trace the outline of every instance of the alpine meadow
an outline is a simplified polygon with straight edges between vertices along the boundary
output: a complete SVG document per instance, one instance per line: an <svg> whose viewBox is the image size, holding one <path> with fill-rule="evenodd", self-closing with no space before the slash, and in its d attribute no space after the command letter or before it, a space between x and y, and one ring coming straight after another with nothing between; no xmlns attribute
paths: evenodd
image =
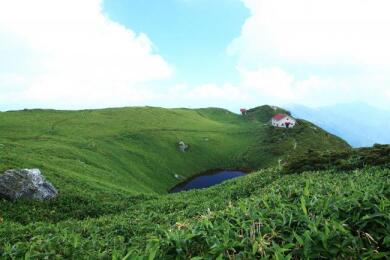
<svg viewBox="0 0 390 260"><path fill-rule="evenodd" d="M364 259L390 259L390 0L155 0L0 0L0 260L96 260L147 260Z"/></svg>
<svg viewBox="0 0 390 260"><path fill-rule="evenodd" d="M389 184L389 170L383 168L390 160L388 146L369 150L370 155L384 158L378 163L371 162L372 166L358 164L351 169L321 168L321 163L307 163L323 171L284 172L300 162L298 155L310 151L327 154L353 154L354 150L342 140L305 121L300 120L294 129L274 128L266 122L276 113L287 112L267 105L250 110L244 117L221 109L165 109L148 107L76 111L32 110L1 113L1 169L39 168L60 192L54 200L42 201L21 200L16 202L1 200L0 253L5 258L146 258L150 259L189 258L234 258L241 259L265 257L315 258L320 257L385 257L389 249ZM208 189L171 194L166 192L182 180L200 172L217 168L246 169L253 173ZM176 147L180 139L189 144L189 149L184 154ZM345 164L351 164L354 159L344 158ZM366 156L355 157L367 161Z"/></svg>

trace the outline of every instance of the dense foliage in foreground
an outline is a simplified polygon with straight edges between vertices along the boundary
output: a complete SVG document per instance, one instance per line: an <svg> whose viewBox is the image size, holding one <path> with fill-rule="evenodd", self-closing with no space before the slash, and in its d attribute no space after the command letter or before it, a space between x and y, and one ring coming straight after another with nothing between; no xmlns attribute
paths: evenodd
<svg viewBox="0 0 390 260"><path fill-rule="evenodd" d="M23 225L9 219L2 220L0 231L0 255L4 258L100 258L134 258L157 259L182 258L207 259L216 257L242 259L265 257L287 258L377 258L390 256L390 169L366 168L349 172L322 171L299 174L281 175L277 170L266 170L207 189L155 197L138 198L129 203L128 208L120 213L81 220L71 219L50 224L50 220Z"/></svg>
<svg viewBox="0 0 390 260"><path fill-rule="evenodd" d="M390 167L390 145L384 145L376 144L372 147L366 147L341 151L315 151L310 149L305 153L293 155L283 164L283 173L298 173L306 171L321 170L350 170L363 168L369 166L373 166Z"/></svg>
<svg viewBox="0 0 390 260"><path fill-rule="evenodd" d="M343 172L344 168L318 167L313 156L303 163L312 170L324 169L295 175L307 169L297 167L289 176L277 169L309 150L319 154L333 151L342 154L356 153L344 141L303 120L298 120L298 125L292 129L273 128L267 123L273 114L287 112L267 105L250 110L246 116L241 116L222 109L167 109L147 107L75 111L31 110L0 113L0 172L10 168L40 168L44 174L60 191L58 199L44 202L19 201L14 203L0 199L0 259L53 259L57 258L90 259L202 259L225 258L247 259L263 257L267 258L328 258L387 257L390 250L389 210L389 170L385 164L376 164L383 168L368 168L354 164L355 157L346 160L356 171ZM167 190L186 178L203 171L215 168L243 168L255 169L273 167L208 189L167 195ZM191 148L183 154L177 147L181 139ZM388 157L379 152L379 159Z"/></svg>

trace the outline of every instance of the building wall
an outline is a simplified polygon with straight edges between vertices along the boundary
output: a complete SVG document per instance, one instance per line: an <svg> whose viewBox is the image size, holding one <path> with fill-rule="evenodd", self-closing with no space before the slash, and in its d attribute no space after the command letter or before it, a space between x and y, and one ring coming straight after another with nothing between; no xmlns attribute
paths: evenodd
<svg viewBox="0 0 390 260"><path fill-rule="evenodd" d="M289 128L291 128L295 126L296 122L296 120L294 118L290 117L287 117L283 118L283 119L279 121L272 119L272 125L276 127L284 127L284 128L286 127L285 123L287 122L291 123L290 124Z"/></svg>

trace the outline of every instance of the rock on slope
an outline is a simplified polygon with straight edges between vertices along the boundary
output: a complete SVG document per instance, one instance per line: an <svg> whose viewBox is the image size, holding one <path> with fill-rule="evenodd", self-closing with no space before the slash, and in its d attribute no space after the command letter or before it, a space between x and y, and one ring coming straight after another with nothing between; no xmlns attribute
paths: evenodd
<svg viewBox="0 0 390 260"><path fill-rule="evenodd" d="M20 199L24 199L45 200L53 198L57 196L58 192L51 183L47 182L41 173L39 169L28 169L16 170L7 170L4 174L0 175L0 198L3 198L14 201Z"/></svg>

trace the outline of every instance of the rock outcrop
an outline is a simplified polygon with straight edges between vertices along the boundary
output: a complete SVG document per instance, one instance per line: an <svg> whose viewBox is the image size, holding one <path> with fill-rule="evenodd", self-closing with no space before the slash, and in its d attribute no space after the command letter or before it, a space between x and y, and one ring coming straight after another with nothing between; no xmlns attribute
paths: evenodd
<svg viewBox="0 0 390 260"><path fill-rule="evenodd" d="M54 198L58 195L58 192L53 185L45 180L39 169L13 169L5 171L3 174L0 174L0 198L4 198L8 200L14 201L19 199L36 200L46 200Z"/></svg>
<svg viewBox="0 0 390 260"><path fill-rule="evenodd" d="M189 145L186 144L182 141L180 141L179 144L179 150L182 152L186 152L188 150L189 146Z"/></svg>

